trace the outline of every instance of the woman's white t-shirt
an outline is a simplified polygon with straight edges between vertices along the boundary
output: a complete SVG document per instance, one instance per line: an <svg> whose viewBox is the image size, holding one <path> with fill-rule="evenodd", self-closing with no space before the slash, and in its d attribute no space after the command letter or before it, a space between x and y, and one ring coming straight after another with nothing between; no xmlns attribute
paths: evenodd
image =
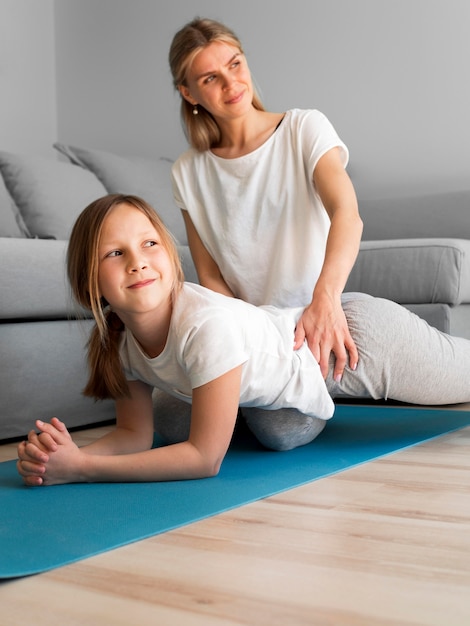
<svg viewBox="0 0 470 626"><path fill-rule="evenodd" d="M330 220L311 179L319 159L333 147L340 147L344 167L348 160L348 150L325 115L318 110L288 110L275 133L259 148L247 155L232 159L219 158L209 150L201 153L191 149L180 156L172 168L173 191L177 206L188 212L204 245L217 264L226 282L236 297L256 305L269 304L282 307L305 306L311 302L313 290L323 265Z"/></svg>
<svg viewBox="0 0 470 626"><path fill-rule="evenodd" d="M334 404L328 392L318 364L306 344L297 351L293 350L294 328L303 308L280 310L270 306L256 307L238 299L227 297L195 284L185 282L175 301L167 342L162 353L156 358L148 357L127 328L124 332L120 349L121 360L128 380L141 380L187 402L191 401L192 390L219 377L239 365L243 365L239 406L255 406L268 409L296 408L303 413L327 420L334 414Z"/></svg>

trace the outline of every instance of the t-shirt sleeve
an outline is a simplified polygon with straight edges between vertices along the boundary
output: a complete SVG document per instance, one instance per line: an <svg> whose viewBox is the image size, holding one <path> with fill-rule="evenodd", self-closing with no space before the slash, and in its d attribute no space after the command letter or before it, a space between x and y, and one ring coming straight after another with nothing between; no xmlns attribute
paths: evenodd
<svg viewBox="0 0 470 626"><path fill-rule="evenodd" d="M332 148L339 147L344 167L346 167L349 159L349 152L347 147L341 139L333 126L329 120L324 114L317 110L308 110L301 120L299 131L301 136L302 148L305 162L309 164L309 171L313 173L318 162L322 156Z"/></svg>
<svg viewBox="0 0 470 626"><path fill-rule="evenodd" d="M225 310L217 314L212 314L209 320L203 322L190 332L185 342L182 356L182 360L193 389L209 382L219 377L247 361L248 357L245 345L245 339L243 331L235 317Z"/></svg>
<svg viewBox="0 0 470 626"><path fill-rule="evenodd" d="M185 185L185 179L187 179L188 175L184 173L187 168L187 162L189 159L189 153L185 153L180 156L172 166L171 173L171 182L174 201L178 209L188 210L184 199L185 191L185 187L187 187L187 182Z"/></svg>
<svg viewBox="0 0 470 626"><path fill-rule="evenodd" d="M173 195L175 203L179 209L184 208L184 204L182 200L178 183L178 172L175 168L174 164L171 171L171 179Z"/></svg>

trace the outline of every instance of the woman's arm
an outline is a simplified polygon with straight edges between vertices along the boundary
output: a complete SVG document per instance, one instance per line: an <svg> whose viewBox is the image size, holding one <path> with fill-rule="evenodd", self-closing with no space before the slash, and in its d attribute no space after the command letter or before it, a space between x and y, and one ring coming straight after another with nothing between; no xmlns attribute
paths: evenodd
<svg viewBox="0 0 470 626"><path fill-rule="evenodd" d="M358 254L362 231L362 221L359 214L355 191L341 160L338 147L324 154L316 166L313 177L314 183L331 221L324 262L321 273L314 289L311 303L305 310L297 326L295 338L295 349L299 348L306 338L312 352L319 363L323 376L327 376L330 352L334 352L336 359L334 375L336 379L341 378L349 356L349 365L354 370L357 364L358 353L349 331L341 305L341 295Z"/></svg>
<svg viewBox="0 0 470 626"><path fill-rule="evenodd" d="M194 390L192 407L190 435L188 441L150 450L150 433L153 438L153 419L151 403L142 383L131 383L131 399L117 403L117 416L118 424L116 430L89 446L78 448L73 442L65 426L56 418L49 424L38 423L42 434L31 433L27 444L20 444L18 468L27 485L48 485L72 482L134 482L191 479L213 476L217 474L231 440L238 410L242 366L238 366L222 376ZM143 432L138 428L144 425Z"/></svg>
<svg viewBox="0 0 470 626"><path fill-rule="evenodd" d="M186 228L188 242L197 273L200 284L212 290L234 298L234 295L226 283L222 275L218 266L203 244L187 210L182 210L182 213Z"/></svg>

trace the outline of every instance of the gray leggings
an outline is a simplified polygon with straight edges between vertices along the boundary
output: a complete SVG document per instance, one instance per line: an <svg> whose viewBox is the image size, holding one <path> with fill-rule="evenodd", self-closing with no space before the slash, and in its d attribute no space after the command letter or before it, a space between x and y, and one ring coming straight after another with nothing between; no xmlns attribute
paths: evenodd
<svg viewBox="0 0 470 626"><path fill-rule="evenodd" d="M326 385L332 398L390 399L419 405L438 405L470 402L470 340L447 335L430 326L422 319L396 303L364 294L350 293L343 295L342 302L350 331L359 353L358 368L354 372L347 367L340 383L333 380L334 354L330 358L330 365ZM242 413L249 428L261 443L268 448L279 450L291 449L309 443L323 430L326 422L291 409L271 411L257 408L243 408ZM158 391L158 416L155 429L169 442L186 439L189 432L190 407L179 401L165 396ZM176 412L182 417L177 420L173 419Z"/></svg>
<svg viewBox="0 0 470 626"><path fill-rule="evenodd" d="M444 334L405 308L391 301L357 293L343 294L343 307L351 334L359 351L359 362L356 372L346 368L341 383L336 383L332 378L334 358L330 359L330 367L326 382L329 393L334 398L345 397L383 399L391 399L420 405L440 405L466 402L470 401L470 340Z"/></svg>

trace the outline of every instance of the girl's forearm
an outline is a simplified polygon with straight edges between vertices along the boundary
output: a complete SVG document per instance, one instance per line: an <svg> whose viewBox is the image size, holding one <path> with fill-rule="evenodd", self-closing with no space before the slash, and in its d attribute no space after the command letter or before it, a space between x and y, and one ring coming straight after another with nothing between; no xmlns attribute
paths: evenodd
<svg viewBox="0 0 470 626"><path fill-rule="evenodd" d="M153 431L147 434L122 428L117 426L113 431L98 439L92 443L82 447L81 450L90 455L101 455L105 456L131 454L148 450L152 447L153 441Z"/></svg>
<svg viewBox="0 0 470 626"><path fill-rule="evenodd" d="M189 441L145 451L127 454L116 455L84 454L77 472L76 482L152 482L203 478L213 476L218 473L222 459L211 459L206 457L193 445Z"/></svg>

